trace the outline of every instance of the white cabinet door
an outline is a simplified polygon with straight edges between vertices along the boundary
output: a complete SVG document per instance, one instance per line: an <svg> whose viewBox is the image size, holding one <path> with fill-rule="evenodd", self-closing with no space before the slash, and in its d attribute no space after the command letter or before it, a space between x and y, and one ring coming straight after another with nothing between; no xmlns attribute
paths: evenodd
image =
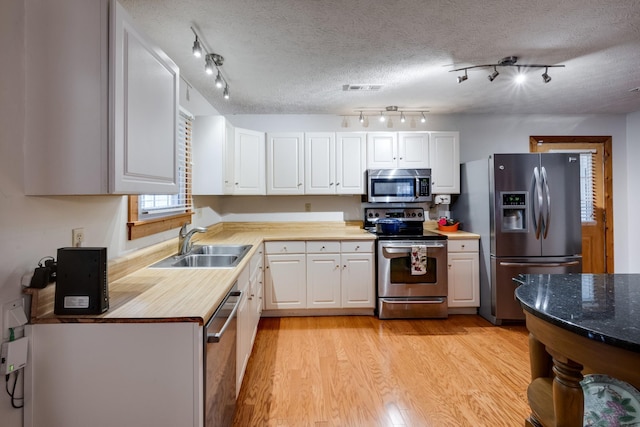
<svg viewBox="0 0 640 427"><path fill-rule="evenodd" d="M29 125L25 129L25 189L25 195L40 195L178 193L176 150L178 116L178 94L179 74L178 67L137 29L129 16L117 2L101 1L33 0L25 3L25 73L25 118ZM56 61L50 60L54 51Z"/></svg>
<svg viewBox="0 0 640 427"><path fill-rule="evenodd" d="M111 84L115 91L110 111L114 126L110 160L114 168L110 178L110 193L129 194L139 192L151 194L169 194L179 192L177 147L179 88L179 68L166 54L154 47L136 27L133 21L118 2L113 2L111 34L112 52L110 67Z"/></svg>
<svg viewBox="0 0 640 427"><path fill-rule="evenodd" d="M272 195L291 195L304 194L304 133L276 133L267 135L267 194Z"/></svg>
<svg viewBox="0 0 640 427"><path fill-rule="evenodd" d="M389 169L397 167L398 148L397 143L397 133L393 132L376 132L367 134L367 169Z"/></svg>
<svg viewBox="0 0 640 427"><path fill-rule="evenodd" d="M429 137L429 133L425 132L398 132L398 167L403 168L410 168L421 169L430 167Z"/></svg>
<svg viewBox="0 0 640 427"><path fill-rule="evenodd" d="M366 157L366 133L336 133L336 193L339 194L365 194L366 190L365 185Z"/></svg>
<svg viewBox="0 0 640 427"><path fill-rule="evenodd" d="M223 170L223 194L228 195L233 194L235 190L235 129L229 122L225 120L225 130Z"/></svg>
<svg viewBox="0 0 640 427"><path fill-rule="evenodd" d="M234 139L234 189L233 194L240 195L262 195L266 194L265 178L265 148L264 133L244 129L236 128Z"/></svg>
<svg viewBox="0 0 640 427"><path fill-rule="evenodd" d="M249 305L249 267L245 267L238 277L237 281L238 285L238 290L242 291L241 299L238 306L237 315L236 366L236 397L238 396L248 361L251 351L251 341L252 337L251 324L251 318L252 314Z"/></svg>
<svg viewBox="0 0 640 427"><path fill-rule="evenodd" d="M432 175L432 194L460 194L460 165L459 142L459 132L432 132L430 140L430 147Z"/></svg>
<svg viewBox="0 0 640 427"><path fill-rule="evenodd" d="M192 195L217 195L224 194L223 180L225 169L226 145L226 119L222 116L198 116L194 122L193 128L192 149L193 156L192 167Z"/></svg>
<svg viewBox="0 0 640 427"><path fill-rule="evenodd" d="M375 307L375 297L374 289L375 285L374 274L374 257L372 253L342 253L341 258L342 270L341 274L342 292L342 307L351 307L370 308Z"/></svg>
<svg viewBox="0 0 640 427"><path fill-rule="evenodd" d="M304 156L304 171L305 175L304 184L304 194L336 194L336 142L334 133L323 132L321 133L305 133Z"/></svg>
<svg viewBox="0 0 640 427"><path fill-rule="evenodd" d="M288 254L284 255L276 254L268 254L266 257L265 276L265 309L293 309L306 308L306 258L305 254Z"/></svg>
<svg viewBox="0 0 640 427"><path fill-rule="evenodd" d="M479 307L479 256L478 245L479 241L475 240L450 240L448 247L448 307Z"/></svg>
<svg viewBox="0 0 640 427"><path fill-rule="evenodd" d="M341 308L341 277L340 254L336 253L329 253L323 254L318 253L314 254L307 254L307 308Z"/></svg>

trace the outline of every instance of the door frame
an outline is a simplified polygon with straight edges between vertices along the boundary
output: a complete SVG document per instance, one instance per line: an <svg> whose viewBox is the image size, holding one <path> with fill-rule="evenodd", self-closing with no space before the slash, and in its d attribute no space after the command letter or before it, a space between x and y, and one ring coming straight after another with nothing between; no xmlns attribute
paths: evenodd
<svg viewBox="0 0 640 427"><path fill-rule="evenodd" d="M614 238L613 215L613 192L612 151L612 136L530 136L529 142L530 148L530 152L537 152L536 148L540 143L548 144L552 144L556 143L561 144L580 143L584 144L595 143L603 144L604 148L603 158L604 162L604 183L605 219L605 253L606 270L608 274L614 273Z"/></svg>

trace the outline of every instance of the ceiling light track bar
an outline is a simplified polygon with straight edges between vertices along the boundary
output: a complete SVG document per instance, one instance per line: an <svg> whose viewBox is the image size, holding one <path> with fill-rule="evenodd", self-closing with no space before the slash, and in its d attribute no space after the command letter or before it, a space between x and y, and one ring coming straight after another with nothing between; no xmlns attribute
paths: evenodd
<svg viewBox="0 0 640 427"><path fill-rule="evenodd" d="M225 99L229 99L229 86L227 78L224 75L221 68L224 62L224 56L211 52L211 49L208 49L203 39L195 28L192 25L190 28L196 37L192 49L192 53L199 58L204 56L205 60L205 72L211 75L216 74L215 81L215 86L220 89L223 89L223 96Z"/></svg>
<svg viewBox="0 0 640 427"><path fill-rule="evenodd" d="M542 75L543 82L548 84L551 80L551 78L548 74L548 68L562 68L566 66L561 64L557 65L545 64L517 64L517 56L511 56L500 59L496 64L484 64L458 68L450 71L451 72L457 72L464 71L465 74L458 76L457 80L459 84L469 79L468 78L468 70L482 68L493 68L493 72L487 76L492 83L500 74L497 69L497 67L516 67L521 75L526 69L543 68L546 70Z"/></svg>

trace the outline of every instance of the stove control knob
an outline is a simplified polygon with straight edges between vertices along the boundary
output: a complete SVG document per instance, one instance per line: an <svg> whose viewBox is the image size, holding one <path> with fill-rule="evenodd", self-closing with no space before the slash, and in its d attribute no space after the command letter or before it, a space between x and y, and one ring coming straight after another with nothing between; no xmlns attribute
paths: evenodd
<svg viewBox="0 0 640 427"><path fill-rule="evenodd" d="M369 212L368 215L368 217L373 217L373 213Z"/></svg>
<svg viewBox="0 0 640 427"><path fill-rule="evenodd" d="M412 217L416 217L416 213L414 211L412 214Z"/></svg>
<svg viewBox="0 0 640 427"><path fill-rule="evenodd" d="M375 216L376 218L379 217L379 213L375 213Z"/></svg>
<svg viewBox="0 0 640 427"><path fill-rule="evenodd" d="M422 217L423 216L422 213L418 213L418 217Z"/></svg>

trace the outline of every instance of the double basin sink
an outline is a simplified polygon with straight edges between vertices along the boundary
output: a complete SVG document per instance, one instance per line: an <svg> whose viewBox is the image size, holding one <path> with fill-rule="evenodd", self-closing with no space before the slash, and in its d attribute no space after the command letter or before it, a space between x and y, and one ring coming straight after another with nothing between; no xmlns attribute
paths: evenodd
<svg viewBox="0 0 640 427"><path fill-rule="evenodd" d="M164 259L150 266L150 268L231 268L236 267L239 263L250 250L253 245L194 245L190 252L183 255L175 255Z"/></svg>

